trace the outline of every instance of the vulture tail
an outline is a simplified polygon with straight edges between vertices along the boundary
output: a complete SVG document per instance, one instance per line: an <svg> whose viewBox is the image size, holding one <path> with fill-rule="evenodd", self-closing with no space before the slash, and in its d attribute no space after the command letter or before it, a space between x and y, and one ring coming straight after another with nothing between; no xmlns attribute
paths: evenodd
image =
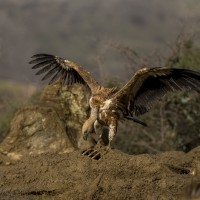
<svg viewBox="0 0 200 200"><path fill-rule="evenodd" d="M147 124L146 123L139 120L135 118L130 116L126 116L125 118L129 120L133 120L133 121L142 125L146 127L147 127Z"/></svg>

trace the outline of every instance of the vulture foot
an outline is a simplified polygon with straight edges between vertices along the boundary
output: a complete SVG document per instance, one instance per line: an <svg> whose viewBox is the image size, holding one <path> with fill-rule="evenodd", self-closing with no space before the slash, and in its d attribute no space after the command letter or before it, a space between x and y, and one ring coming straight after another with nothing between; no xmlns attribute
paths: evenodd
<svg viewBox="0 0 200 200"><path fill-rule="evenodd" d="M102 146L101 144L97 143L98 144L94 146L82 151L82 155L87 156L93 159L98 160L101 158L102 158L102 156L109 152L110 148L111 150L110 146Z"/></svg>

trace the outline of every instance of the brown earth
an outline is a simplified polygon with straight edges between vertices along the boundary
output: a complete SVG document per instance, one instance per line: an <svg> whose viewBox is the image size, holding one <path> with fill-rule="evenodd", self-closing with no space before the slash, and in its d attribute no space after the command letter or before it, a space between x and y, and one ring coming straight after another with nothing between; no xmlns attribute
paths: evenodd
<svg viewBox="0 0 200 200"><path fill-rule="evenodd" d="M111 151L98 160L92 159L86 156L81 155L81 151L76 151L69 153L58 154L56 153L47 153L39 155L34 155L25 157L17 161L12 160L7 157L2 155L0 159L0 199L65 199L69 200L90 199L117 199L122 200L133 199L140 200L145 199L150 200L161 199L165 200L182 199L180 196L190 184L196 181L200 181L200 146L192 151L186 154L182 152L168 152L156 155L128 155L116 150Z"/></svg>
<svg viewBox="0 0 200 200"><path fill-rule="evenodd" d="M71 200L92 199L97 200L108 199L115 199L124 200L128 199L145 200L168 200L181 199L187 189L192 184L200 182L200 146L187 153L179 152L167 152L155 155L129 155L117 150L111 150L97 160L83 155L80 149L85 149L91 145L91 141L87 142L83 141L80 133L81 125L86 118L85 109L87 109L86 101L88 94L86 90L79 86L76 86L60 89L59 84L55 84L46 88L42 94L40 102L36 105L29 106L18 111L13 119L11 123L10 133L0 145L0 200L13 199L48 199L58 199Z"/></svg>

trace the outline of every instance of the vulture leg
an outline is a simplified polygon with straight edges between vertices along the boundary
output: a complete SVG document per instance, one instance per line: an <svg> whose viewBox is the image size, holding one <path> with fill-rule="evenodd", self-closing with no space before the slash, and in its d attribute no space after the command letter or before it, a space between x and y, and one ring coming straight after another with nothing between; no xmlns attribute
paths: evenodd
<svg viewBox="0 0 200 200"><path fill-rule="evenodd" d="M103 127L98 121L97 119L94 124L95 133L98 135L99 139L100 142L102 140L103 128Z"/></svg>
<svg viewBox="0 0 200 200"><path fill-rule="evenodd" d="M112 117L109 125L109 132L108 136L109 140L108 148L110 149L111 148L111 144L113 139L115 136L117 132L117 128L118 122L116 118Z"/></svg>
<svg viewBox="0 0 200 200"><path fill-rule="evenodd" d="M99 160L102 156L106 154L110 148L110 140L111 142L116 132L116 128L113 129L113 126L116 124L113 120L109 127L110 128L109 131L110 135L109 138L109 142L108 146L105 146L105 142L103 136L105 136L103 132L103 125L101 124L96 120L94 124L95 133L97 134L99 139L98 140L97 144L95 146L83 151L82 154L82 155L87 156L93 159Z"/></svg>

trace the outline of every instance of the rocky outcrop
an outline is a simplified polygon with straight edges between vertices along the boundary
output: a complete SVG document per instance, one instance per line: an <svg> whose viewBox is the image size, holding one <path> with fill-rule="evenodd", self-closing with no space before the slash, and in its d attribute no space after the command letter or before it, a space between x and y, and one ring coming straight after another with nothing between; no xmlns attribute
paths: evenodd
<svg viewBox="0 0 200 200"><path fill-rule="evenodd" d="M10 131L8 135L0 145L0 152L9 156L14 159L18 159L24 155L37 154L48 152L58 152L60 153L72 151L77 148L86 148L91 145L90 140L87 142L82 139L81 130L82 125L87 116L86 111L88 107L87 102L88 102L89 94L87 88L81 85L65 86L62 87L59 81L54 84L46 87L42 92L40 100L37 105L28 106L19 110L11 122Z"/></svg>

